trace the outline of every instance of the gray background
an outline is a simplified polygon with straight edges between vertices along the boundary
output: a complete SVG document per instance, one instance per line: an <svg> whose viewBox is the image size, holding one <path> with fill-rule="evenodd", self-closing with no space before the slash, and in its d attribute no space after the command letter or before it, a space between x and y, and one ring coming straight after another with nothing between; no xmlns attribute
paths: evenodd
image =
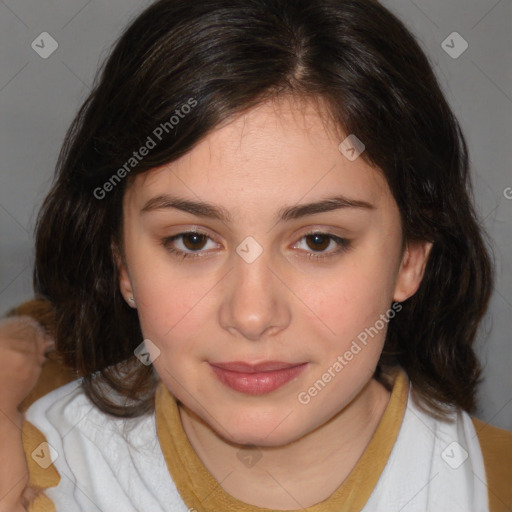
<svg viewBox="0 0 512 512"><path fill-rule="evenodd" d="M0 313L32 296L33 228L38 209L49 188L58 152L66 130L79 106L88 94L96 69L123 28L149 2L135 0L0 0ZM469 144L477 208L494 246L497 268L497 281L489 311L481 325L477 348L484 367L484 382L480 389L477 417L497 426L512 430L512 271L512 177L511 173L512 113L512 5L510 0L390 0L382 2L399 16L414 33L429 56L450 103L461 123ZM41 32L48 32L58 43L57 51L44 60L30 46ZM443 44L453 46L452 52L461 48L460 40L447 38L453 32L458 32L468 43L468 49L456 59L443 50Z"/></svg>

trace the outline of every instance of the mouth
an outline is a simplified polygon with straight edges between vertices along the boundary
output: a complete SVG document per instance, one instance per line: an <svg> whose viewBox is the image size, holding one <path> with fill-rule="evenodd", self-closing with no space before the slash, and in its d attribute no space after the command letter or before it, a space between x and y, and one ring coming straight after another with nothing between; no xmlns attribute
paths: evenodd
<svg viewBox="0 0 512 512"><path fill-rule="evenodd" d="M210 363L209 364L213 372L220 382L232 389L239 392L252 395L260 395L269 393L283 386L298 376L304 370L308 363L290 363L278 361L267 361L257 364L253 364L242 362Z"/></svg>

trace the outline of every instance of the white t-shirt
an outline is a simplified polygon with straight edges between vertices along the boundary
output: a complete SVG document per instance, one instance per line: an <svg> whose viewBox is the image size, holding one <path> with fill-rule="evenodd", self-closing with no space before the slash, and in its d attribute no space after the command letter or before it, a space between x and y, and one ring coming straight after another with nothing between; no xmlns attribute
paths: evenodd
<svg viewBox="0 0 512 512"><path fill-rule="evenodd" d="M46 496L52 500L58 512L189 512L170 475L157 435L155 413L133 419L116 418L100 411L87 399L78 380L57 389L35 402L26 413L26 420L36 427L45 437L50 449L35 452L52 458L53 464L60 476L59 485L45 489ZM398 436L382 474L362 512L488 512L486 478L481 450L471 418L466 412L453 410L453 423L439 421L419 409L411 398L411 388L409 388L408 402Z"/></svg>

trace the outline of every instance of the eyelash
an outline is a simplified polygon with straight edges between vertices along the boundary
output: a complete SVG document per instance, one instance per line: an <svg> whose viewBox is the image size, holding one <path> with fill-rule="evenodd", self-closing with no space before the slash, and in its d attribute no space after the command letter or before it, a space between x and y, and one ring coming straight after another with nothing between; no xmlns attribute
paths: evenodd
<svg viewBox="0 0 512 512"><path fill-rule="evenodd" d="M324 236L335 242L339 246L336 250L326 254L322 253L307 253L306 258L318 261L322 260L326 260L345 252L351 248L351 241L332 234L316 231L305 233L300 239L301 240L309 236L316 235ZM189 231L180 233L164 239L162 241L162 245L175 257L180 259L195 258L202 258L200 251L192 252L191 253L172 248L171 243L175 240L189 234L196 234L206 236L208 239L213 240L209 235L199 230L195 231Z"/></svg>

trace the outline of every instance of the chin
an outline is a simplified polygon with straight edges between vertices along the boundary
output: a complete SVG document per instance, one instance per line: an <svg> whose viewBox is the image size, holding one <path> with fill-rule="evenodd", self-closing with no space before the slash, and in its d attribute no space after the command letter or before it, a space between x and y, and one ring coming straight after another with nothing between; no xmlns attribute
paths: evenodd
<svg viewBox="0 0 512 512"><path fill-rule="evenodd" d="M268 432L240 431L232 434L229 438L225 438L226 434L223 437L228 441L236 445L246 446L271 447L278 447L287 445L299 438L302 437L301 435L293 437L285 435L273 435L269 439ZM220 431L218 435L221 435Z"/></svg>
<svg viewBox="0 0 512 512"><path fill-rule="evenodd" d="M286 425L286 420L281 416L275 418L275 421L272 417L264 419L260 416L252 420L247 416L242 416L239 421L231 421L227 424L225 424L226 430L217 431L217 434L232 443L242 445L250 445L264 447L274 447L286 445L300 438L308 432L304 432L304 425L302 422L300 429L293 428L293 425ZM293 415L288 418L291 419Z"/></svg>

